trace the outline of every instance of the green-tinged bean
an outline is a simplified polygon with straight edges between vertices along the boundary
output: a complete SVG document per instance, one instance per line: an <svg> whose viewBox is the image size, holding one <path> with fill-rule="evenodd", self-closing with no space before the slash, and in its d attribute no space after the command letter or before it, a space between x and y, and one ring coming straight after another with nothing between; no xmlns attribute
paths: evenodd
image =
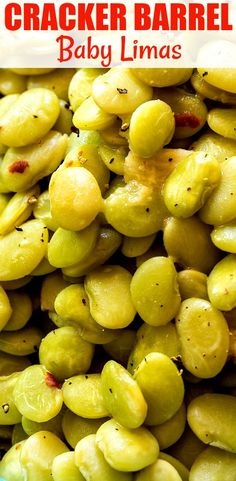
<svg viewBox="0 0 236 481"><path fill-rule="evenodd" d="M8 294L9 299L12 310L11 316L8 321L3 330L10 331L16 331L22 328L26 325L32 314L33 310L32 302L28 294L21 291L9 291Z"/></svg>
<svg viewBox="0 0 236 481"><path fill-rule="evenodd" d="M48 421L44 422L36 422L29 419L24 416L22 416L22 421L21 419L22 426L25 432L28 436L30 436L40 431L48 431L52 432L59 437L59 438L64 439L63 433L62 426L63 408L58 415Z"/></svg>
<svg viewBox="0 0 236 481"><path fill-rule="evenodd" d="M189 481L189 471L184 464L179 461L179 460L168 454L163 452L160 452L159 455L159 459L162 459L168 462L176 469L180 476L182 481Z"/></svg>
<svg viewBox="0 0 236 481"><path fill-rule="evenodd" d="M156 327L144 323L137 331L137 340L135 345L129 356L128 367L129 372L133 374L135 370L144 358L149 354L153 352L163 353L164 354L171 358L177 358L180 354L180 345L176 329L174 324L170 323L164 326L160 326Z"/></svg>
<svg viewBox="0 0 236 481"><path fill-rule="evenodd" d="M102 201L101 192L95 177L86 169L82 167L68 167L68 168L59 169L52 174L49 186L49 192L52 215L61 228L77 231L81 230L88 226L102 210ZM67 188L65 192L65 184Z"/></svg>
<svg viewBox="0 0 236 481"><path fill-rule="evenodd" d="M212 69L212 68L208 69L204 68L198 68L198 71L203 78L210 84L218 88L224 89L228 92L236 93L236 69L234 68L231 69L227 68L216 68Z"/></svg>
<svg viewBox="0 0 236 481"><path fill-rule="evenodd" d="M35 205L34 204L33 214L36 219L42 220L47 227L49 229L54 232L55 231L56 231L59 226L53 218L51 214L50 205L50 201L48 189L40 195L39 196Z"/></svg>
<svg viewBox="0 0 236 481"><path fill-rule="evenodd" d="M77 374L81 374L87 372L90 366L94 352L94 346L81 338L77 329L71 326L66 326L54 330L48 333L46 337L42 339L39 350L39 358L40 364L44 365L48 371L50 371L56 379L63 380Z"/></svg>
<svg viewBox="0 0 236 481"><path fill-rule="evenodd" d="M104 266L92 271L86 277L84 286L89 299L89 304L91 315L96 322L103 327L113 329L118 329L126 327L133 321L136 311L131 298L130 291L130 285L132 277L130 273L125 268L113 265L109 266Z"/></svg>
<svg viewBox="0 0 236 481"><path fill-rule="evenodd" d="M38 265L31 273L32 276L44 276L53 272L56 270L56 267L52 266L49 262L47 258L48 257L44 257L40 263Z"/></svg>
<svg viewBox="0 0 236 481"><path fill-rule="evenodd" d="M72 122L72 113L67 102L64 100L60 100L60 113L55 124L54 123L54 128L55 130L64 134L70 135L71 134Z"/></svg>
<svg viewBox="0 0 236 481"><path fill-rule="evenodd" d="M194 216L186 219L179 219L172 217L168 218L165 222L164 233L164 245L168 254L174 261L184 268L190 268L208 274L220 258L220 252L214 245L211 240L210 234L211 230L210 226L203 224L198 217Z"/></svg>
<svg viewBox="0 0 236 481"><path fill-rule="evenodd" d="M101 375L99 374L91 374L87 375L80 375L71 377L65 381L62 388L63 394L63 400L66 406L74 413L82 417L92 419L96 419L108 416L108 411L105 405L102 392Z"/></svg>
<svg viewBox="0 0 236 481"><path fill-rule="evenodd" d="M61 99L68 101L68 90L70 82L76 70L67 68L68 69L55 69L51 72L37 75L34 74L33 76L28 78L27 85L27 89L43 88L48 89L52 91Z"/></svg>
<svg viewBox="0 0 236 481"><path fill-rule="evenodd" d="M28 436L24 430L21 423L16 423L14 427L12 433L12 445L14 445L26 439L27 439Z"/></svg>
<svg viewBox="0 0 236 481"><path fill-rule="evenodd" d="M38 265L46 253L48 237L48 230L42 221L34 219L23 224L15 230L4 236L0 236L0 280L5 281L18 279L30 274L34 268Z"/></svg>
<svg viewBox="0 0 236 481"><path fill-rule="evenodd" d="M130 121L129 136L130 148L135 154L145 157L143 158L150 157L163 148L163 146L170 142L175 130L175 124L173 112L168 104L159 99L157 100L151 100L140 105L133 113Z"/></svg>
<svg viewBox="0 0 236 481"><path fill-rule="evenodd" d="M6 376L0 376L0 407L1 405L0 413L0 425L13 425L21 422L21 414L17 408L14 399L13 392L18 379L19 379L20 373L19 372Z"/></svg>
<svg viewBox="0 0 236 481"><path fill-rule="evenodd" d="M182 361L186 369L196 376L202 378L210 378L216 376L223 368L227 360L229 345L229 332L227 323L222 313L215 308L211 303L203 299L191 298L182 302L179 312L176 318L176 326L181 345L181 351Z"/></svg>
<svg viewBox="0 0 236 481"><path fill-rule="evenodd" d="M166 87L181 84L186 82L191 76L192 72L192 68L167 68L163 69L157 68L133 68L132 73L145 83L152 86L159 87Z"/></svg>
<svg viewBox="0 0 236 481"><path fill-rule="evenodd" d="M194 152L184 159L172 172L167 179L164 185L163 195L166 206L173 216L185 218L189 217L196 213L205 203L219 183L221 178L221 171L219 163L213 156L200 152Z"/></svg>
<svg viewBox="0 0 236 481"><path fill-rule="evenodd" d="M159 447L155 438L145 427L141 427L134 429L129 429L123 426L113 419L111 419L103 424L98 430L96 436L96 444L102 452L106 460L112 468L126 472L138 471L153 463L157 459L159 452Z"/></svg>
<svg viewBox="0 0 236 481"><path fill-rule="evenodd" d="M93 318L90 313L89 304L89 300L85 290L83 284L72 284L64 289L56 296L54 306L55 310L63 325L72 326L77 329L79 335L87 341L96 344L103 344L111 341L118 337L120 331L112 329L106 329L99 325Z"/></svg>
<svg viewBox="0 0 236 481"><path fill-rule="evenodd" d="M7 95L18 94L22 93L26 89L26 85L27 81L25 77L17 74L6 69L1 69L0 72L0 93L5 96Z"/></svg>
<svg viewBox="0 0 236 481"><path fill-rule="evenodd" d="M21 441L21 442L16 444L12 446L4 456L1 461L0 466L0 475L5 478L3 479L14 481L24 481L24 475L21 464L20 459L22 448L25 441Z"/></svg>
<svg viewBox="0 0 236 481"><path fill-rule="evenodd" d="M133 112L139 105L152 99L152 88L146 85L139 80L132 73L132 69L127 69L123 67L117 67L111 69L106 73L96 78L93 83L92 88L92 95L94 100L106 113L119 115Z"/></svg>
<svg viewBox="0 0 236 481"><path fill-rule="evenodd" d="M124 169L125 157L126 157L128 153L128 149L124 146L119 146L119 147L111 145L103 144L102 143L99 147L98 151L100 156L101 156L102 160L108 169L118 175L123 175L124 173Z"/></svg>
<svg viewBox="0 0 236 481"><path fill-rule="evenodd" d="M58 228L50 240L48 247L48 259L51 265L53 266L62 268L71 266L84 260L93 250L97 240L99 225L97 220L94 220L91 224L84 229L77 232L66 230L62 228Z"/></svg>
<svg viewBox="0 0 236 481"><path fill-rule="evenodd" d="M65 479L68 481L84 481L85 479L80 472L78 468L75 463L75 452L66 452L56 456L53 461L52 466L52 477L53 481L64 481Z"/></svg>
<svg viewBox="0 0 236 481"><path fill-rule="evenodd" d="M166 449L172 445L177 442L182 435L184 431L186 423L186 409L184 404L182 404L178 411L174 415L174 416L165 422L159 425L151 427L150 430L157 440L159 445L160 449Z"/></svg>
<svg viewBox="0 0 236 481"><path fill-rule="evenodd" d="M21 94L9 108L6 113L0 116L0 142L11 147L20 147L28 145L38 141L45 135L48 133L55 123L59 115L60 111L59 101L55 93L47 89L41 88L28 90Z"/></svg>
<svg viewBox="0 0 236 481"><path fill-rule="evenodd" d="M235 155L236 153L236 140L228 139L211 131L203 134L203 135L191 145L191 149L195 151L202 151L211 155L220 162L222 162Z"/></svg>
<svg viewBox="0 0 236 481"><path fill-rule="evenodd" d="M12 314L12 306L11 306L9 298L2 286L0 286L0 331L2 331L8 322Z"/></svg>
<svg viewBox="0 0 236 481"><path fill-rule="evenodd" d="M11 106L15 104L16 101L20 98L20 94L10 94L12 95L7 95L1 98L0 101L0 118L4 116L9 110Z"/></svg>
<svg viewBox="0 0 236 481"><path fill-rule="evenodd" d="M164 423L172 417L179 409L183 401L184 393L184 384L181 375L176 366L166 355L159 353L150 353L140 363L134 373L134 377L138 383L141 389L148 406L148 411L145 423L151 426ZM170 391L172 391L176 394L170 398Z"/></svg>
<svg viewBox="0 0 236 481"><path fill-rule="evenodd" d="M60 411L63 403L62 392L60 388L60 385L51 373L47 371L45 367L36 364L27 368L19 374L14 390L14 402L21 414L33 421L38 422L45 422L55 417Z"/></svg>
<svg viewBox="0 0 236 481"><path fill-rule="evenodd" d="M180 88L168 88L164 89L158 89L155 93L155 97L167 103L174 113L175 121L175 128L174 137L177 139L184 139L192 136L202 129L207 119L207 108L201 97L190 93Z"/></svg>
<svg viewBox="0 0 236 481"><path fill-rule="evenodd" d="M127 257L136 257L144 254L150 248L154 241L156 236L157 235L153 234L152 235L144 237L137 238L129 237L125 236L122 243L121 252Z"/></svg>
<svg viewBox="0 0 236 481"><path fill-rule="evenodd" d="M48 431L40 431L31 436L25 441L21 451L20 460L24 474L27 478L27 481L48 481L52 481L52 477L51 473L53 460L56 456L68 451L67 446L54 434Z"/></svg>
<svg viewBox="0 0 236 481"><path fill-rule="evenodd" d="M209 480L220 481L224 478L224 481L235 481L236 477L236 455L213 447L208 447L197 457L190 471L189 481L207 481Z"/></svg>
<svg viewBox="0 0 236 481"><path fill-rule="evenodd" d="M209 224L217 226L222 225L229 222L235 218L236 197L235 182L235 174L236 170L235 157L232 157L221 163L222 175L221 180L218 186L212 194L206 203L203 207L200 212L200 216L203 221Z"/></svg>
<svg viewBox="0 0 236 481"><path fill-rule="evenodd" d="M161 480L170 481L182 481L182 480L177 470L167 461L162 459L158 459L155 463L142 470L137 474L136 475L134 479L136 481L163 481Z"/></svg>
<svg viewBox="0 0 236 481"><path fill-rule="evenodd" d="M104 422L108 420L108 418L93 419L89 419L83 418L75 414L68 409L65 413L62 420L62 425L63 433L67 442L74 449L79 441L85 437L92 434L96 434L98 429Z"/></svg>
<svg viewBox="0 0 236 481"><path fill-rule="evenodd" d="M0 376L7 376L16 372L24 370L26 368L31 365L30 361L27 357L23 357L17 356L0 351Z"/></svg>
<svg viewBox="0 0 236 481"><path fill-rule="evenodd" d="M236 123L235 119L236 113L236 109L231 109L215 108L210 110L207 116L207 121L209 126L212 130L218 134L222 135L224 137L231 139L236 140Z"/></svg>
<svg viewBox="0 0 236 481"><path fill-rule="evenodd" d="M68 92L69 99L72 110L75 111L82 103L85 100L92 94L92 86L93 82L102 72L102 70L97 68L81 68L74 74L70 82Z"/></svg>
<svg viewBox="0 0 236 481"><path fill-rule="evenodd" d="M129 329L122 329L117 337L117 338L103 345L104 350L109 354L111 358L123 365L127 365L128 360L131 352L136 342L136 331Z"/></svg>
<svg viewBox="0 0 236 481"><path fill-rule="evenodd" d="M69 151L69 152L66 156L64 161L62 165L66 167L83 167L89 171L94 176L97 181L103 195L107 191L109 184L110 177L110 173L108 169L102 160L96 145L88 143L81 143L79 146Z"/></svg>
<svg viewBox="0 0 236 481"><path fill-rule="evenodd" d="M97 105L92 97L88 97L88 98L84 100L81 104L76 110L73 117L73 123L76 128L86 130L102 130L112 126L116 119L115 115L108 113L103 110Z"/></svg>
<svg viewBox="0 0 236 481"><path fill-rule="evenodd" d="M224 104L228 104L235 105L236 103L236 97L235 93L231 93L226 91L211 84L206 81L209 78L206 76L202 77L199 72L195 70L192 75L190 80L193 87L199 95Z"/></svg>
<svg viewBox="0 0 236 481"><path fill-rule="evenodd" d="M132 279L131 286L131 294L134 305L138 313L145 322L153 326L159 326L164 325L171 321L178 311L181 301L177 281L177 275L173 261L169 258L159 256L161 257L155 257L144 262L136 271Z"/></svg>
<svg viewBox="0 0 236 481"><path fill-rule="evenodd" d="M101 451L97 446L95 440L95 435L91 434L86 437L78 442L75 449L75 461L76 465L81 473L84 477L86 481L92 480L95 481L132 481L132 474L123 472L117 471L110 466L105 459Z"/></svg>
<svg viewBox="0 0 236 481"><path fill-rule="evenodd" d="M147 414L147 405L139 386L126 369L115 361L112 360L107 362L104 366L101 374L102 390L105 404L110 416L111 416L123 426L134 429L140 427L143 423Z"/></svg>
<svg viewBox="0 0 236 481"><path fill-rule="evenodd" d="M187 411L187 417L190 427L197 437L204 443L236 454L236 446L235 425L236 421L235 417L236 401L236 397L224 394L207 393L196 398L189 404Z"/></svg>
<svg viewBox="0 0 236 481"><path fill-rule="evenodd" d="M236 254L230 254L225 257L218 263L214 267L209 276L207 284L209 298L212 304L218 309L225 311L231 311L236 305L236 280L235 276L236 260Z"/></svg>
<svg viewBox="0 0 236 481"><path fill-rule="evenodd" d="M31 216L33 209L34 205L37 201L37 198L39 194L39 187L38 185L24 192L18 193L12 196L12 197L7 204L4 209L1 213L0 218L0 235L4 235L12 231L14 227L19 226L27 220Z"/></svg>
<svg viewBox="0 0 236 481"><path fill-rule="evenodd" d="M19 356L26 356L33 353L37 352L41 341L42 335L41 331L35 327L25 327L17 331L10 332L6 331L0 333L0 351L3 351L5 353L14 355Z"/></svg>
<svg viewBox="0 0 236 481"><path fill-rule="evenodd" d="M54 311L54 304L56 297L60 291L61 291L69 285L63 278L60 272L58 271L57 271L53 273L46 276L43 281L42 284L40 300L41 311Z"/></svg>
<svg viewBox="0 0 236 481"><path fill-rule="evenodd" d="M179 288L180 293L182 301L191 297L195 297L203 299L208 300L207 285L207 276L203 273L193 269L187 269L181 271L177 273L177 277Z"/></svg>
<svg viewBox="0 0 236 481"><path fill-rule="evenodd" d="M131 181L125 185L116 187L113 192L108 192L108 196L105 201L105 216L109 224L110 224L120 233L130 237L144 237L155 233L162 229L163 223L163 217L165 217L168 212L161 202L161 195L159 191L155 190L151 187L146 186L136 181Z"/></svg>
<svg viewBox="0 0 236 481"><path fill-rule="evenodd" d="M77 133L72 132L68 140L68 145L66 153L67 154L83 145L90 145L97 149L101 143L101 135L98 131L92 130L84 130L80 129Z"/></svg>
<svg viewBox="0 0 236 481"><path fill-rule="evenodd" d="M14 192L21 192L27 190L44 177L52 173L58 166L60 164L64 157L67 144L67 136L52 130L44 137L40 137L40 140L35 144L29 146L9 148L5 154L1 168L2 178L5 185Z"/></svg>
<svg viewBox="0 0 236 481"><path fill-rule="evenodd" d="M234 220L230 222L220 226L216 226L211 233L211 237L212 241L218 248L227 252L234 253L235 255L236 251L236 221Z"/></svg>

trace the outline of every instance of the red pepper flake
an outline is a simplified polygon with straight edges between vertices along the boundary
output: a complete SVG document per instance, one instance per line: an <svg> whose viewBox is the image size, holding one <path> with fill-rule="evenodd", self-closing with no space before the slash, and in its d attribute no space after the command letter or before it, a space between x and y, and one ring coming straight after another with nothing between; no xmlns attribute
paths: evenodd
<svg viewBox="0 0 236 481"><path fill-rule="evenodd" d="M47 372L46 376L45 381L47 385L47 386L56 388L60 389L61 387L61 385L56 379L50 372Z"/></svg>
<svg viewBox="0 0 236 481"><path fill-rule="evenodd" d="M175 119L176 127L189 127L194 129L195 128L199 127L200 123L200 119L190 112L184 112L182 113L175 113Z"/></svg>
<svg viewBox="0 0 236 481"><path fill-rule="evenodd" d="M27 160L20 160L12 163L8 168L9 172L12 173L24 173L25 169L30 166Z"/></svg>

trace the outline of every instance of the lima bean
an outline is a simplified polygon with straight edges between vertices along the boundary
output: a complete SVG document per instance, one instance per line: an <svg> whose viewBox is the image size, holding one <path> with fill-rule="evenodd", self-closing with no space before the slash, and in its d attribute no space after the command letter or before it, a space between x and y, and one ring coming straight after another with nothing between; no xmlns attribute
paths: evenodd
<svg viewBox="0 0 236 481"><path fill-rule="evenodd" d="M26 91L19 96L12 105L11 105L6 113L0 116L0 142L11 147L20 147L28 145L38 141L45 135L48 133L55 123L59 115L60 111L59 101L55 93L47 89L42 88L39 88Z"/></svg>
<svg viewBox="0 0 236 481"><path fill-rule="evenodd" d="M128 271L122 267L113 265L114 266L102 266L99 268L90 272L86 277L84 286L89 300L90 311L93 318L97 323L103 327L113 329L118 329L126 327L132 322L135 316L136 312L130 293L130 285L132 277Z"/></svg>
<svg viewBox="0 0 236 481"><path fill-rule="evenodd" d="M173 319L179 308L181 301L177 281L177 275L173 261L169 258L159 256L161 257L153 257L142 264L136 271L132 279L130 288L133 303L138 313L145 322L153 326L159 326L164 325Z"/></svg>
<svg viewBox="0 0 236 481"><path fill-rule="evenodd" d="M113 419L112 419L102 424L98 430L96 436L96 443L98 447L102 452L106 460L112 468L126 472L138 471L153 463L159 455L159 447L155 438L145 427L141 427L134 429L129 429L123 426Z"/></svg>
<svg viewBox="0 0 236 481"><path fill-rule="evenodd" d="M165 422L171 418L179 409L182 404L184 395L184 384L181 375L176 366L166 355L159 353L150 353L143 359L137 368L134 373L134 378L138 383L140 387L148 406L148 411L145 423L148 425L154 426ZM175 393L175 396L170 396L171 391Z"/></svg>
<svg viewBox="0 0 236 481"><path fill-rule="evenodd" d="M196 376L202 378L210 378L216 376L223 368L227 360L229 345L229 332L227 323L222 313L215 308L211 303L203 299L191 298L182 302L179 312L176 319L176 327L179 337L181 345L181 354L183 363L186 369Z"/></svg>
<svg viewBox="0 0 236 481"><path fill-rule="evenodd" d="M102 390L105 404L110 415L117 421L125 427L134 429L140 427L143 423L146 417L147 411L147 405L142 393L137 383L123 366L112 360L110 360L105 364L101 373Z"/></svg>
<svg viewBox="0 0 236 481"><path fill-rule="evenodd" d="M188 422L192 430L203 443L225 450L229 452L236 453L235 418L236 400L234 396L223 394L214 394L208 393L195 398L189 405L187 411L187 416Z"/></svg>

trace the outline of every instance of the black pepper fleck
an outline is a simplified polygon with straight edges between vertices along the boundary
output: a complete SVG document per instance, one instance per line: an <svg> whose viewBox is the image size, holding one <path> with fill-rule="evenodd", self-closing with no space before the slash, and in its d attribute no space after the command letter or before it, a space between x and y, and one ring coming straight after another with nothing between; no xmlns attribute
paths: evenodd
<svg viewBox="0 0 236 481"><path fill-rule="evenodd" d="M109 164L112 164L113 163L115 159L113 158L111 158L109 162Z"/></svg>
<svg viewBox="0 0 236 481"><path fill-rule="evenodd" d="M23 229L19 227L15 226L15 230L21 232L23 231Z"/></svg>
<svg viewBox="0 0 236 481"><path fill-rule="evenodd" d="M206 70L202 75L202 77L204 77L208 75L208 72Z"/></svg>
<svg viewBox="0 0 236 481"><path fill-rule="evenodd" d="M71 127L71 132L76 134L77 136L78 138L80 134L80 133L79 129L74 126Z"/></svg>
<svg viewBox="0 0 236 481"><path fill-rule="evenodd" d="M85 305L86 305L86 299L84 297L82 300L82 304Z"/></svg>
<svg viewBox="0 0 236 481"><path fill-rule="evenodd" d="M109 388L109 391L112 395L112 390L113 389Z"/></svg>
<svg viewBox="0 0 236 481"><path fill-rule="evenodd" d="M127 94L128 92L129 91L125 88L117 88L117 91L121 94Z"/></svg>

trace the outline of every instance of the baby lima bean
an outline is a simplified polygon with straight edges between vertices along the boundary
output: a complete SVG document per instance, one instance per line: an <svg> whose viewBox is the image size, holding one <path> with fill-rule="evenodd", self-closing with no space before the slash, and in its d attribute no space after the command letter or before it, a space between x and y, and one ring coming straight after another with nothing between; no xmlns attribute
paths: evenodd
<svg viewBox="0 0 236 481"><path fill-rule="evenodd" d="M235 435L236 352L235 227L235 114L236 69L198 69L132 69L117 67L109 69L13 69L0 70L0 212L0 452L6 452L0 462L0 477L8 481L235 481L236 440Z"/></svg>

